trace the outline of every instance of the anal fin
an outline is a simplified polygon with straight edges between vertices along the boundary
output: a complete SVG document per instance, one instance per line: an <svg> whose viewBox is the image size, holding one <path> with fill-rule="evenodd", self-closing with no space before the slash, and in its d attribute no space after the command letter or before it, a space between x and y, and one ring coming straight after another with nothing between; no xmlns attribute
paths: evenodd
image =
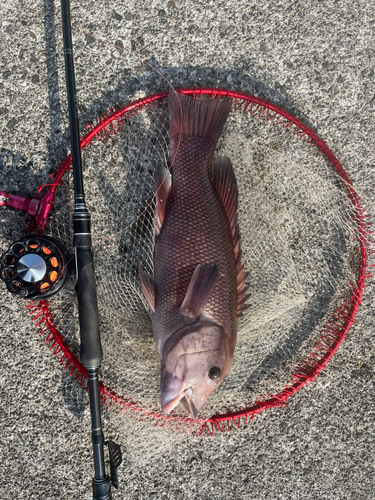
<svg viewBox="0 0 375 500"><path fill-rule="evenodd" d="M183 315L192 318L198 317L206 304L219 277L219 267L215 264L199 264L195 270L191 280L185 297L180 307L181 311Z"/></svg>

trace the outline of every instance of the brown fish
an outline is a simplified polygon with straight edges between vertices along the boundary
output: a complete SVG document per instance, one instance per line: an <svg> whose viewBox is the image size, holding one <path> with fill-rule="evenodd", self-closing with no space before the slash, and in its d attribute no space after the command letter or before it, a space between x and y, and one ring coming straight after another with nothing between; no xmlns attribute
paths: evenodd
<svg viewBox="0 0 375 500"><path fill-rule="evenodd" d="M154 260L155 276L151 278L139 268L142 289L152 311L152 321L157 350L161 360L161 403L164 414L168 414L181 400L189 414L196 418L201 407L213 391L221 384L231 367L236 341L237 319L246 307L245 275L240 259L239 233L236 221L236 212L238 191L231 163L228 158L219 158L211 168L211 163L216 144L231 108L231 99L195 99L170 92L169 101L170 141L169 145L173 179L162 166L156 174L156 184L159 189L156 202L155 225L156 238Z"/></svg>

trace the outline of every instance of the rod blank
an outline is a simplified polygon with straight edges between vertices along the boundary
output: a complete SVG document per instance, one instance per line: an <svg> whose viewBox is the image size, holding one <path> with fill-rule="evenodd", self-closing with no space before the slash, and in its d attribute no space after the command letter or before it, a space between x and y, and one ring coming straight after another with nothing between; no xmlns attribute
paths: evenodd
<svg viewBox="0 0 375 500"><path fill-rule="evenodd" d="M75 198L75 209L73 217L74 233L74 245L76 253L77 284L76 289L77 293L80 325L81 347L81 362L87 369L89 384L90 407L92 426L92 437L95 473L93 481L93 500L111 500L111 481L105 473L104 454L103 446L104 440L101 418L98 372L102 357L102 349L100 340L98 306L97 301L96 287L91 240L90 215L85 204L78 119L77 115L74 68L70 19L70 5L69 0L61 0L63 29L65 66L69 113Z"/></svg>

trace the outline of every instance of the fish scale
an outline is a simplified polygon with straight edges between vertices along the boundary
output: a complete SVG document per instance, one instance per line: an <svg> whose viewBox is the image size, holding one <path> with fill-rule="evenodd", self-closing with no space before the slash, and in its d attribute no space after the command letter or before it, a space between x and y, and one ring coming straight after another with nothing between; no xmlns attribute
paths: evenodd
<svg viewBox="0 0 375 500"><path fill-rule="evenodd" d="M207 138L182 135L173 162L173 182L168 197L163 225L155 246L155 269L156 301L155 322L161 332L154 332L158 346L167 338L160 338L167 332L172 332L188 323L184 316L176 313L176 309L181 305L196 267L200 264L216 263L219 267L220 273L219 279L203 312L207 316L211 317L231 335L235 334L237 322L236 308L237 304L237 292L236 267L230 226L221 200L212 183L211 168L211 161L215 146L215 142ZM178 137L171 145L171 150L178 142Z"/></svg>

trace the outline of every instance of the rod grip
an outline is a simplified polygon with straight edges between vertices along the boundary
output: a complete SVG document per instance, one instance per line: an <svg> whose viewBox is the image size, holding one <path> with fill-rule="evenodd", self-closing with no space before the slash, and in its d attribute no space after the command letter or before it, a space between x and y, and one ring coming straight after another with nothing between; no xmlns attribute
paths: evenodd
<svg viewBox="0 0 375 500"><path fill-rule="evenodd" d="M76 290L78 301L81 343L80 350L80 358L81 362L86 368L91 367L98 367L102 360L102 349L100 340L98 307L96 291L96 286L92 252L90 248L83 249L81 248L76 248L76 252L78 279L76 286Z"/></svg>

